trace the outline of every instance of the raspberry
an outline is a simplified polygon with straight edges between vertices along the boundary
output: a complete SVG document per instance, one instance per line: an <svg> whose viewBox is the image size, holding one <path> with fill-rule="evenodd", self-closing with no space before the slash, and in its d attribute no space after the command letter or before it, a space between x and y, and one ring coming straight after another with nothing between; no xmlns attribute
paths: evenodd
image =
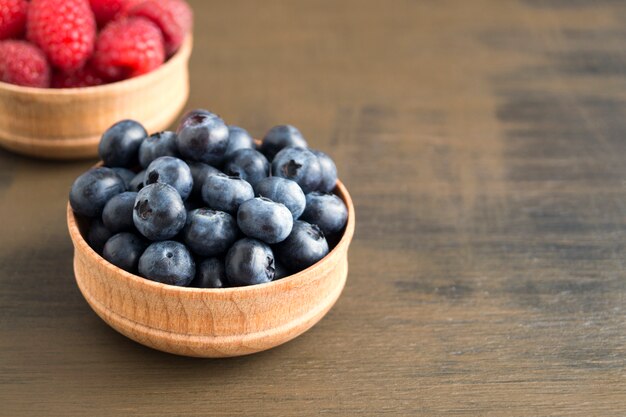
<svg viewBox="0 0 626 417"><path fill-rule="evenodd" d="M84 67L74 72L68 73L57 71L52 74L51 86L54 88L71 88L95 86L104 84L104 81L90 63L87 63Z"/></svg>
<svg viewBox="0 0 626 417"><path fill-rule="evenodd" d="M137 17L125 18L108 23L101 32L97 40L93 60L95 68L105 77L113 81L134 77L154 70L164 62L165 57L162 34L158 27L149 20Z"/></svg>
<svg viewBox="0 0 626 417"><path fill-rule="evenodd" d="M27 19L27 38L32 42L38 45L46 54L51 64L64 71L73 71L82 67L88 59L93 51L96 33L95 20L87 0L32 0Z"/></svg>
<svg viewBox="0 0 626 417"><path fill-rule="evenodd" d="M182 44L187 34L191 29L193 17L192 12L188 4L183 0L145 0L128 9L127 14L131 16L139 16L147 18L157 24L163 33L164 37L166 54L169 56L175 52Z"/></svg>
<svg viewBox="0 0 626 417"><path fill-rule="evenodd" d="M123 12L136 4L142 0L90 0L90 4L96 20L99 26L102 27L107 23L120 15Z"/></svg>
<svg viewBox="0 0 626 417"><path fill-rule="evenodd" d="M5 39L15 37L19 37L24 33L28 8L28 2L25 0L0 0L0 39Z"/></svg>
<svg viewBox="0 0 626 417"><path fill-rule="evenodd" d="M43 52L35 46L25 41L13 40L0 41L0 81L18 85L34 87L48 87L50 82L50 69Z"/></svg>

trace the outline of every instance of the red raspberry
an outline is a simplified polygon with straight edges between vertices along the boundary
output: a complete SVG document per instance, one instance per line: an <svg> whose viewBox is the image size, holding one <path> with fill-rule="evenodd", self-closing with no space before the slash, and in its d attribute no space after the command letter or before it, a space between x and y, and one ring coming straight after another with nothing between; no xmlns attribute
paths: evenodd
<svg viewBox="0 0 626 417"><path fill-rule="evenodd" d="M96 20L99 26L102 27L107 23L120 15L120 14L141 1L142 0L90 0L90 4Z"/></svg>
<svg viewBox="0 0 626 417"><path fill-rule="evenodd" d="M15 37L19 37L24 33L28 8L28 2L25 0L0 0L0 39L5 39Z"/></svg>
<svg viewBox="0 0 626 417"><path fill-rule="evenodd" d="M93 52L96 33L95 20L87 0L32 0L27 19L27 38L32 42L38 45L46 54L52 65L64 71L73 71L82 67Z"/></svg>
<svg viewBox="0 0 626 417"><path fill-rule="evenodd" d="M165 57L162 34L158 27L150 21L144 18L134 17L113 21L106 25L97 39L93 60L95 68L105 77L113 81L134 77L151 71L159 67L164 61Z"/></svg>
<svg viewBox="0 0 626 417"><path fill-rule="evenodd" d="M164 37L166 54L169 56L176 52L191 29L193 17L192 12L188 4L183 0L145 0L128 9L127 15L144 17L156 23L163 33Z"/></svg>
<svg viewBox="0 0 626 417"><path fill-rule="evenodd" d="M52 88L74 88L95 86L104 84L104 81L90 63L87 63L84 67L74 72L68 73L57 71L52 74L51 84Z"/></svg>
<svg viewBox="0 0 626 417"><path fill-rule="evenodd" d="M25 41L15 40L5 40L0 43L0 81L18 85L34 87L48 87L50 82L50 67L43 52L35 46Z"/></svg>

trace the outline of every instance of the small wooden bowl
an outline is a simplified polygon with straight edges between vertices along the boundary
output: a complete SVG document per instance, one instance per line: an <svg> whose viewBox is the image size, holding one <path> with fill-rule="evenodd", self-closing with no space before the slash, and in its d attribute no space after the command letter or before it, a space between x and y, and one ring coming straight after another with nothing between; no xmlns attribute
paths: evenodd
<svg viewBox="0 0 626 417"><path fill-rule="evenodd" d="M75 248L74 261L75 278L83 296L97 314L112 327L126 336L142 344L163 351L185 356L204 357L225 357L245 355L269 349L291 340L313 326L329 311L343 290L348 272L348 248L354 234L355 222L354 207L348 191L339 181L337 187L338 194L347 205L349 212L347 225L340 241L326 257L314 265L296 274L267 284L223 289L203 289L178 287L157 283L129 273L107 262L87 244L73 211L68 204L67 217L69 232Z"/></svg>
<svg viewBox="0 0 626 417"><path fill-rule="evenodd" d="M142 123L150 133L166 129L183 108L189 95L188 64L192 48L192 38L188 37L178 52L159 68L142 76L102 86L66 89L49 89L25 87L0 82L0 145L19 154L49 159L74 159L95 157L102 132L121 119L135 119Z"/></svg>

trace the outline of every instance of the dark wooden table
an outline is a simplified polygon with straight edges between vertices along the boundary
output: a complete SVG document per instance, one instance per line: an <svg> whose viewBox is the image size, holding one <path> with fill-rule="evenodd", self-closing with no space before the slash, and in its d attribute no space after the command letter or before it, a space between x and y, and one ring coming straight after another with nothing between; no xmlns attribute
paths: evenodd
<svg viewBox="0 0 626 417"><path fill-rule="evenodd" d="M276 123L299 125L311 144L332 154L357 206L357 233L350 252L350 274L345 292L328 316L310 331L290 343L262 354L227 360L198 360L168 355L142 347L111 330L90 310L73 281L71 245L63 216L70 182L93 162L59 163L36 161L0 152L0 415L188 415L268 416L291 415L624 416L626 405L626 3L618 0L418 1L249 1L207 2L193 1L196 15L195 48L191 66L193 88L188 108L206 107L259 136Z"/></svg>

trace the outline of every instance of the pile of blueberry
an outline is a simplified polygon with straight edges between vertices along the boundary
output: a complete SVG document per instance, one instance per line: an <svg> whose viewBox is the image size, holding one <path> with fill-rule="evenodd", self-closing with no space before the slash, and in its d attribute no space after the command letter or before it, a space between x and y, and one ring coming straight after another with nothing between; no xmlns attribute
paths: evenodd
<svg viewBox="0 0 626 417"><path fill-rule="evenodd" d="M309 148L301 133L294 126L282 125L271 128L258 148L246 130L235 126L228 126L216 115L205 110L194 110L184 116L177 132L161 132L149 136L141 124L130 120L118 122L103 134L98 150L104 166L90 169L75 180L70 193L70 204L76 214L90 220L87 239L91 247L114 265L151 280L171 285L213 288L259 284L282 278L311 266L328 254L330 245L339 241L349 215L344 202L333 193L337 179L336 165L327 154Z"/></svg>

